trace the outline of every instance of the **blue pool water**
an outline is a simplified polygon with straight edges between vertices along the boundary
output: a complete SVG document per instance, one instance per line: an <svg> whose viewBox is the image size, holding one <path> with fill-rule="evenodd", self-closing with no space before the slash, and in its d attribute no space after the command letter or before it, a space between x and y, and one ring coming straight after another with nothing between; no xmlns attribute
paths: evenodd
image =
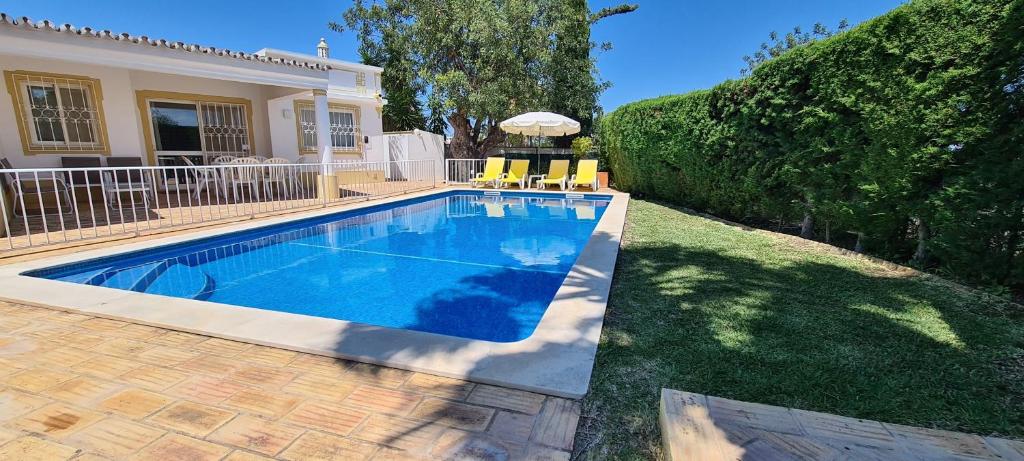
<svg viewBox="0 0 1024 461"><path fill-rule="evenodd" d="M459 191L334 214L29 272L24 275L176 297L186 298L498 342L518 341L531 335L602 216L611 197L589 194L583 199L562 196L503 192L501 196Z"/></svg>

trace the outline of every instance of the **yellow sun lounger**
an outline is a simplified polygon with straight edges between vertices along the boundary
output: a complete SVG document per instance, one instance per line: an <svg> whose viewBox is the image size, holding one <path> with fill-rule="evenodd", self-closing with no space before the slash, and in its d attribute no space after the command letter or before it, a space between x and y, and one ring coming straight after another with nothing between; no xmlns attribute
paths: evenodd
<svg viewBox="0 0 1024 461"><path fill-rule="evenodd" d="M590 187L594 191L598 191L598 180L597 176L598 160L579 160L577 167L577 173L573 175L569 182L569 188L575 190L577 186L581 185Z"/></svg>
<svg viewBox="0 0 1024 461"><path fill-rule="evenodd" d="M501 177L504 168L505 160L503 157L489 157L486 162L483 173L477 173L475 177L469 180L471 185L475 186L479 185L483 186L489 184L496 185Z"/></svg>
<svg viewBox="0 0 1024 461"><path fill-rule="evenodd" d="M537 183L538 189L543 189L548 185L559 185L561 190L565 190L567 186L568 173L570 161L568 160L552 160L549 166L549 170L547 174L541 176Z"/></svg>
<svg viewBox="0 0 1024 461"><path fill-rule="evenodd" d="M520 189L525 189L528 176L529 160L512 160L510 163L509 171L502 176L497 183L499 187L506 187L512 184L518 184Z"/></svg>

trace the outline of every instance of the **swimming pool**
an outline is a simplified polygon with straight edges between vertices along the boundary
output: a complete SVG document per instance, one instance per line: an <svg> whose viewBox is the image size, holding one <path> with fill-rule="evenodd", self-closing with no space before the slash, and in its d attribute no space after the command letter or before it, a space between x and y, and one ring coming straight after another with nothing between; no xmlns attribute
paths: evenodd
<svg viewBox="0 0 1024 461"><path fill-rule="evenodd" d="M27 276L116 289L276 311L495 342L521 341L533 333L610 203L611 196L592 194L543 194L504 192L493 196L481 191L453 191L427 196L94 259L24 272Z"/></svg>

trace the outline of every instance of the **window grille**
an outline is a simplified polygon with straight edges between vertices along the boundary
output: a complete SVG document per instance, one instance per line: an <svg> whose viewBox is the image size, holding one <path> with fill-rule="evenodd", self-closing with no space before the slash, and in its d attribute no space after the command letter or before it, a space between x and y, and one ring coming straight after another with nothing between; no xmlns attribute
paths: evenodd
<svg viewBox="0 0 1024 461"><path fill-rule="evenodd" d="M356 110L334 106L329 108L330 132L332 148L337 152L357 152L359 148L357 114ZM296 121L301 150L305 152L315 152L317 148L316 123L314 106L307 102L297 104Z"/></svg>
<svg viewBox="0 0 1024 461"><path fill-rule="evenodd" d="M223 154L235 155L246 154L250 151L246 109L244 105L240 104L207 102L199 102L202 115L202 125L203 151L208 154L216 155Z"/></svg>
<svg viewBox="0 0 1024 461"><path fill-rule="evenodd" d="M8 83L17 115L22 138L29 152L108 152L98 81L89 78L20 72L8 73Z"/></svg>

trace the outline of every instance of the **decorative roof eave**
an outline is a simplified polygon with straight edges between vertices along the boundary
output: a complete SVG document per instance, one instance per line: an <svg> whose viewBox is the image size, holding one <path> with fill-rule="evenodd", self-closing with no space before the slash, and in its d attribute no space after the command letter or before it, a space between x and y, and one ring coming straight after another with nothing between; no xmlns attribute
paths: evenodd
<svg viewBox="0 0 1024 461"><path fill-rule="evenodd" d="M34 22L28 17L15 18L5 13L0 13L0 25L28 30L33 30L65 34L72 36L87 38L104 39L135 45L174 50L184 52L276 65L296 67L320 71L330 70L331 66L322 63L310 62L294 59L289 59L270 57L249 53L234 51L181 42L174 42L163 39L152 39L146 36L134 36L127 33L116 34L108 30L98 30L87 27L77 28L70 24L57 24L48 20Z"/></svg>

